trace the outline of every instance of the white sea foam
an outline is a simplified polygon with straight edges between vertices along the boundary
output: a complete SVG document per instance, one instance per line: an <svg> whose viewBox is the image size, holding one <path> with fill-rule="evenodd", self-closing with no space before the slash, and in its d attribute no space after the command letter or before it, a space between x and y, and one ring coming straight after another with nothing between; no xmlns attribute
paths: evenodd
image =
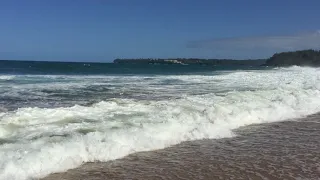
<svg viewBox="0 0 320 180"><path fill-rule="evenodd" d="M10 80L15 78L15 76L13 75L0 75L0 80Z"/></svg>
<svg viewBox="0 0 320 180"><path fill-rule="evenodd" d="M166 78L179 79L190 84L198 82L198 86L193 86L189 89L185 89L186 95L179 99L172 99L157 101L147 100L115 99L98 103L88 107L75 105L67 108L23 108L13 111L0 114L0 179L29 179L41 177L54 172L58 172L77 167L85 162L94 161L106 161L122 157L134 152L152 150L167 147L184 141L211 138L234 137L232 130L242 126L257 123L265 123L300 117L320 111L320 69L292 67L293 68L278 69L266 71L241 71L214 76L160 76L153 80L161 81ZM204 87L208 93L211 88L213 92L200 95L190 95L191 91L200 90ZM230 90L221 94L214 92L218 88ZM1 139L12 142L1 144Z"/></svg>

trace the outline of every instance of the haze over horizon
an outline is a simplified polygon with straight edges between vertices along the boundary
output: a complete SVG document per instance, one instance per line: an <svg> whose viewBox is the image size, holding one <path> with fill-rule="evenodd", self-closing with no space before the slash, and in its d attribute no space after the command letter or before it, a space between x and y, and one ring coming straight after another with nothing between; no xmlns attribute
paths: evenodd
<svg viewBox="0 0 320 180"><path fill-rule="evenodd" d="M178 57L187 58L191 57L204 58L224 58L245 59L266 58L277 52L307 49L320 49L320 25L316 23L320 17L318 10L320 6L320 1L313 0L301 1L296 0L290 1L278 1L274 0L257 2L253 0L239 1L234 0L218 1L168 0L158 1L136 0L84 1L86 0L72 1L13 0L0 2L0 59L15 60L79 61L94 61L109 62L116 58L163 58Z"/></svg>

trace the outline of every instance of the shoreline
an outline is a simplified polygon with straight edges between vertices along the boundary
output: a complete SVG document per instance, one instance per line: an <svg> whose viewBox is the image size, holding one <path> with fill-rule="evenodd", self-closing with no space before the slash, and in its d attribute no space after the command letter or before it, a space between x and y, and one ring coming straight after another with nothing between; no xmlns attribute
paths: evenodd
<svg viewBox="0 0 320 180"><path fill-rule="evenodd" d="M77 168L60 173L55 173L43 178L42 180L48 180L59 179L63 180L76 179L154 179L250 179L295 179L299 178L304 179L320 179L320 142L317 140L320 139L320 120L320 115L316 114L296 121L286 121L273 123L250 125L236 130L237 136L233 138L212 139L184 142L174 146L159 150L135 153L120 159L106 162L96 162L86 163Z"/></svg>

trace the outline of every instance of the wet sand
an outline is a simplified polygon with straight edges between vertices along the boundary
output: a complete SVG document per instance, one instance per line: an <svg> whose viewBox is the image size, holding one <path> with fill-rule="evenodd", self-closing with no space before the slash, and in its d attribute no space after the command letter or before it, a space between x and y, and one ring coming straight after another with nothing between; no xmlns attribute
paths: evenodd
<svg viewBox="0 0 320 180"><path fill-rule="evenodd" d="M238 137L213 140L204 140L185 142L165 149L147 152L139 152L120 159L108 162L101 162L87 163L75 169L62 173L52 174L42 180L77 180L84 179L97 180L112 179L167 180L174 180L179 179L183 180L196 179L212 180L213 179L271 179L269 180L284 179L316 180L320 179L320 115L318 114L299 120L248 126L236 130Z"/></svg>

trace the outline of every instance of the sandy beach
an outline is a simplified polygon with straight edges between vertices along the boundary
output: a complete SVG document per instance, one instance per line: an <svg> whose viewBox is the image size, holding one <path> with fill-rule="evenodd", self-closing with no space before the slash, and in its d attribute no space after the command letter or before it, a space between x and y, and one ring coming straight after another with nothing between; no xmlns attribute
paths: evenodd
<svg viewBox="0 0 320 180"><path fill-rule="evenodd" d="M58 173L50 175L42 180L54 180L59 179L63 180L86 179L96 180L109 179L131 179L170 180L179 179L183 180L192 179L270 179L302 179L315 180L320 179L320 115L309 116L309 117L297 120L266 124L252 125L237 130L238 137L213 140L204 140L185 142L175 146L160 150L136 153L114 161L106 162L97 162L84 164L78 168L62 173Z"/></svg>

